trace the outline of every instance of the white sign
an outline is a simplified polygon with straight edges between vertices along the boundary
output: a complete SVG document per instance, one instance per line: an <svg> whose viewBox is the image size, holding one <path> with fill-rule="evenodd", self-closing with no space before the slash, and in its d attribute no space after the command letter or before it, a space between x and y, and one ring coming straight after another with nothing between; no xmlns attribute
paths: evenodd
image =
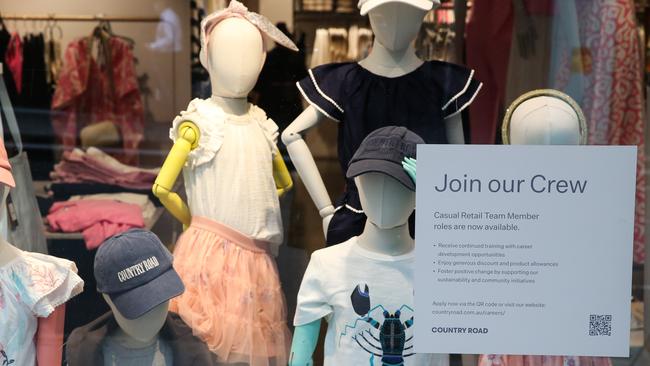
<svg viewBox="0 0 650 366"><path fill-rule="evenodd" d="M422 145L418 147L417 190L415 300L415 351L421 353L500 354L598 356L629 357L630 306L636 171L636 147L558 146L484 146Z"/></svg>

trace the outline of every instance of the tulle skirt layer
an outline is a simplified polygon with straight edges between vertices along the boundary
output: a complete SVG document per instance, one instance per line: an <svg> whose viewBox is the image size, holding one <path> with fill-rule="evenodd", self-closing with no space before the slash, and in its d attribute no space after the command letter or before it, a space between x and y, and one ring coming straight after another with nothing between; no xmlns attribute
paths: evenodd
<svg viewBox="0 0 650 366"><path fill-rule="evenodd" d="M182 318L216 355L219 362L230 363L246 363L252 366L286 366L291 337L286 321L286 306L274 260L267 251L268 243L257 241L226 226L206 218L194 217L190 226L179 239L174 254L174 266L185 284L186 290L183 295L172 300L170 310L179 314Z"/></svg>

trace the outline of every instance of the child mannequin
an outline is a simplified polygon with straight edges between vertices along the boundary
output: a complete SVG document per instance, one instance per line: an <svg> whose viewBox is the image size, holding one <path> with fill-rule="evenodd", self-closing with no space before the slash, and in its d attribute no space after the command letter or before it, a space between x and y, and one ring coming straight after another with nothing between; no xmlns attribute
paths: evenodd
<svg viewBox="0 0 650 366"><path fill-rule="evenodd" d="M581 109L573 99L564 93L554 90L547 89L545 90L537 90L524 94L512 103L505 116L502 127L502 136L505 144L528 145L585 145L587 140L587 127L585 117ZM518 355L481 355L479 359L479 366L611 366L611 360L606 357L548 356Z"/></svg>
<svg viewBox="0 0 650 366"><path fill-rule="evenodd" d="M350 159L363 139L375 129L389 125L404 126L418 134L428 143L464 143L461 112L471 104L482 84L473 78L473 72L460 66L442 62L424 62L416 56L413 44L426 13L440 1L424 0L360 0L359 5L362 15L368 14L375 39L371 53L361 62L327 64L309 70L309 76L298 83L298 87L310 105L281 135L294 164L322 219L322 224L328 245L337 244L361 233L364 228L365 216L358 203L358 194L353 180L348 180L344 194L333 205L308 146L301 135L329 118L338 122L338 154L342 169L346 169Z"/></svg>
<svg viewBox="0 0 650 366"><path fill-rule="evenodd" d="M65 302L83 290L83 281L76 273L75 263L62 259L37 253L22 251L0 238L0 365L36 365L57 366L61 365L63 345L63 332L65 316ZM0 215L6 215L6 199L10 188L15 184L11 172L3 142L0 139Z"/></svg>
<svg viewBox="0 0 650 366"><path fill-rule="evenodd" d="M178 241L174 256L174 265L186 286L186 292L171 302L171 311L176 312L208 346L221 363L244 363L254 366L277 366L286 364L290 335L286 323L286 309L275 262L270 254L270 246L282 243L282 227L278 197L292 187L290 176L277 147L278 127L260 108L248 103L247 96L254 86L265 60L264 40L269 38L281 45L297 50L294 44L265 18L250 11L238 1L233 0L228 8L207 16L201 24L201 63L209 71L214 95L208 100L195 99L174 121L170 134L175 143L152 189L168 210L188 228ZM189 203L185 204L171 189L182 169Z"/></svg>
<svg viewBox="0 0 650 366"><path fill-rule="evenodd" d="M412 345L413 311L412 307L413 289L412 285L414 241L409 234L408 219L415 207L415 183L402 168L400 158L397 162L394 156L415 157L415 144L423 142L418 136L402 127L386 127L371 133L364 141L352 160L346 175L354 179L359 188L361 203L368 217L362 234L344 243L314 252L298 294L298 307L294 322L296 326L289 366L310 366L320 327L321 318L326 317L328 328L325 346L325 365L374 365L378 364L413 365L448 365L448 355L414 354ZM408 146L398 153L396 146Z"/></svg>

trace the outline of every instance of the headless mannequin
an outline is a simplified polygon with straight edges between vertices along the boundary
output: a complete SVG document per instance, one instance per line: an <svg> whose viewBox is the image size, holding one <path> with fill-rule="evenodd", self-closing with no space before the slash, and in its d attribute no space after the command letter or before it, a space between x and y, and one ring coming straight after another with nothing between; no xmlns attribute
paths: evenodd
<svg viewBox="0 0 650 366"><path fill-rule="evenodd" d="M110 335L117 342L127 348L132 349L138 349L145 348L153 344L157 341L159 332L162 328L167 317L169 306L169 301L164 302L138 318L134 319L127 319L118 311L113 303L106 294L102 294L112 311L116 321L119 327Z"/></svg>
<svg viewBox="0 0 650 366"><path fill-rule="evenodd" d="M36 350L36 361L39 366L57 366L61 365L62 358L65 312L65 303L57 307L47 318L38 318L38 327L35 338ZM0 238L0 267L4 266L16 258L21 254L20 250L4 240ZM6 212L6 199L9 193L8 187L4 184L0 184L1 199L0 206L0 215L4 216Z"/></svg>
<svg viewBox="0 0 650 366"><path fill-rule="evenodd" d="M381 173L367 173L355 178L355 182L358 188L362 207L368 216L363 233L357 238L357 244L369 251L396 256L406 254L414 249L414 240L409 236L408 219L415 207L415 192L408 189L392 177ZM312 365L312 356L318 340L321 323L320 319L311 323L296 327L292 344L289 366L303 366Z"/></svg>
<svg viewBox="0 0 650 366"><path fill-rule="evenodd" d="M420 28L426 12L407 4L399 2L390 2L370 10L369 15L371 25L375 38L372 50L366 59L359 62L362 67L375 74L386 77L397 77L410 73L422 65L423 61L417 58L413 42ZM302 137L303 133L324 121L326 116L310 105L303 113L294 120L282 134L282 139L286 146L292 160L323 220L323 231L327 236L327 229L335 211L328 193L309 148ZM464 139L461 115L457 114L445 120L447 139L451 144L464 144Z"/></svg>
<svg viewBox="0 0 650 366"><path fill-rule="evenodd" d="M248 113L250 106L246 98L255 85L264 63L266 56L262 35L256 27L245 19L233 17L219 22L209 35L207 58L203 64L208 68L212 86L212 101L226 113L240 116ZM173 192L172 189L192 149L196 148L199 140L200 131L194 123L186 121L179 128L179 138L172 148L153 186L153 192L173 215L186 226L190 225L191 217L189 209L177 193ZM279 196L293 187L288 170L280 154L276 154L273 163L274 175Z"/></svg>

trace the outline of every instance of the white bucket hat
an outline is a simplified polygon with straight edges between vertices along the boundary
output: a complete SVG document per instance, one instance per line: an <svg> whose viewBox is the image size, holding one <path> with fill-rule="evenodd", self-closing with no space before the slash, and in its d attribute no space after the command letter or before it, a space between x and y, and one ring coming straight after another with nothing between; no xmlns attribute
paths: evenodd
<svg viewBox="0 0 650 366"><path fill-rule="evenodd" d="M434 6L440 5L440 0L359 0L358 6L360 10L361 15L365 15L371 10L381 5L392 2L397 2L404 3L423 10L431 10Z"/></svg>

